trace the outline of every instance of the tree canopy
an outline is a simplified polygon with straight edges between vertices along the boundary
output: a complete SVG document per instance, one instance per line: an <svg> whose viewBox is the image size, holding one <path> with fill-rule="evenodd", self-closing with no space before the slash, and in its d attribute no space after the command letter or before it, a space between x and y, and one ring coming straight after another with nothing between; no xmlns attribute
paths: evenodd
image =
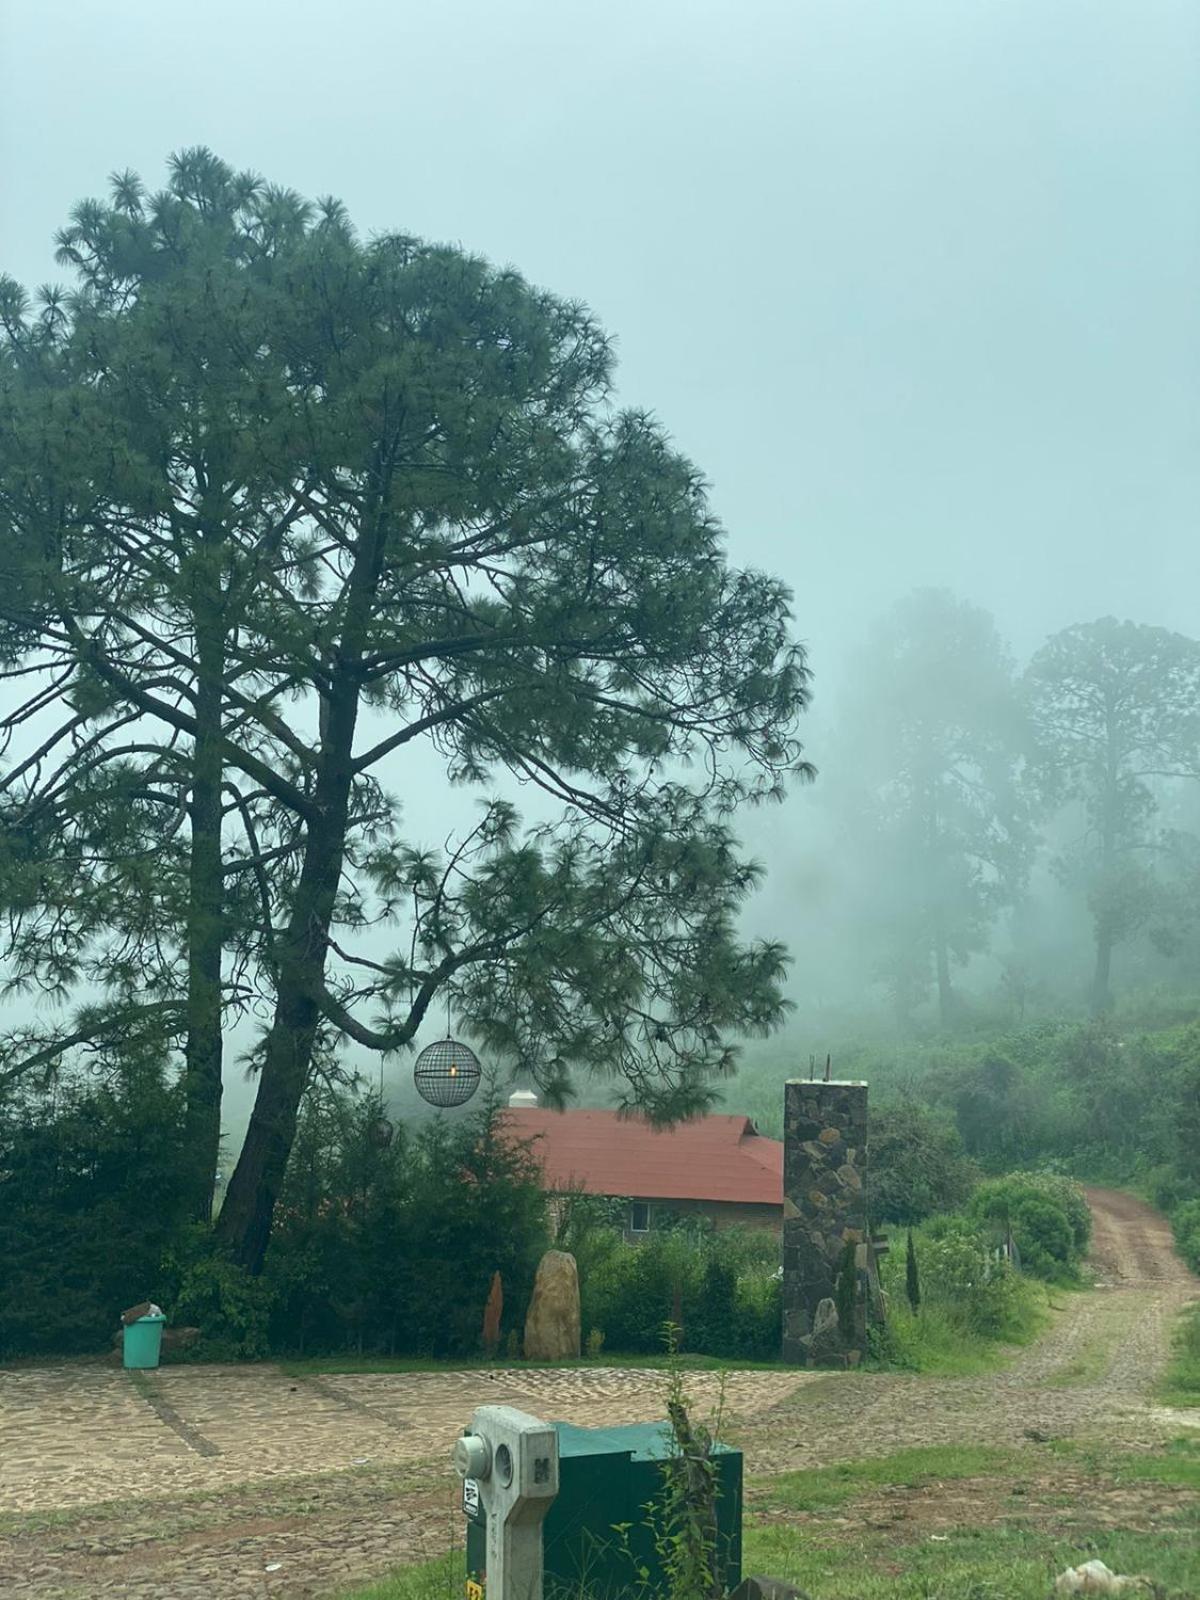
<svg viewBox="0 0 1200 1600"><path fill-rule="evenodd" d="M942 591L922 589L900 602L882 619L856 660L838 739L838 778L829 786L863 878L863 917L877 966L903 1013L935 985L943 1025L954 1015L953 967L986 947L995 917L1014 900L1024 881L1032 848L1030 809L1019 782L1023 735L1011 658L988 614Z"/></svg>
<svg viewBox="0 0 1200 1600"><path fill-rule="evenodd" d="M1065 629L1048 640L1027 668L1026 688L1035 738L1034 776L1049 801L1076 806L1082 824L1059 859L1060 874L1087 894L1096 945L1091 1004L1098 1013L1111 1001L1111 965L1114 948L1148 920L1158 893L1155 856L1162 844L1153 829L1163 787L1170 780L1200 776L1200 645L1167 629L1109 618Z"/></svg>

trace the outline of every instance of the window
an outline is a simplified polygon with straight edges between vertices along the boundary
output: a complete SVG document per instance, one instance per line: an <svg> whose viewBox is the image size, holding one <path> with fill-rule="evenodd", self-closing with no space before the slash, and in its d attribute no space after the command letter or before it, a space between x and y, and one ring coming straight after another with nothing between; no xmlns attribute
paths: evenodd
<svg viewBox="0 0 1200 1600"><path fill-rule="evenodd" d="M649 1231L650 1223L650 1209L647 1202L631 1201L629 1216L629 1233L645 1233Z"/></svg>

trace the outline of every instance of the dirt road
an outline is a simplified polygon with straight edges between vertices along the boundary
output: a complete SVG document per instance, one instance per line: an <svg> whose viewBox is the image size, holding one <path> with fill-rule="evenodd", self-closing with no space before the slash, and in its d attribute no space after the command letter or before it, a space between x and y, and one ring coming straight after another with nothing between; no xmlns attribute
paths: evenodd
<svg viewBox="0 0 1200 1600"><path fill-rule="evenodd" d="M1092 1266L1098 1284L1094 1291L1062 1295L1052 1328L1004 1369L981 1377L951 1378L875 1373L818 1377L769 1417L743 1421L738 1431L752 1471L780 1471L884 1454L915 1444L1016 1444L1036 1436L1148 1444L1200 1428L1200 1411L1172 1411L1154 1403L1153 1392L1167 1360L1171 1330L1183 1304L1200 1295L1200 1283L1175 1254L1168 1222L1143 1202L1117 1191L1094 1188L1087 1190L1093 1216ZM796 1425L781 1432L779 1423L785 1417Z"/></svg>
<svg viewBox="0 0 1200 1600"><path fill-rule="evenodd" d="M116 1368L75 1366L0 1372L0 1591L14 1600L81 1600L94 1596L301 1600L453 1546L463 1533L445 1458L454 1433L477 1403L500 1402L593 1426L661 1416L662 1375L618 1369L360 1375L297 1379L276 1368L169 1368L134 1383ZM1046 1436L1146 1445L1200 1426L1200 1413L1167 1411L1153 1400L1175 1314L1200 1288L1173 1253L1167 1224L1148 1207L1118 1192L1091 1190L1096 1290L1064 1296L1051 1330L1004 1369L983 1377L954 1379L881 1374L739 1373L729 1379L726 1408L752 1474L881 1455L910 1445L947 1443L1018 1444ZM701 1410L714 1395L714 1379L698 1374L690 1384Z"/></svg>

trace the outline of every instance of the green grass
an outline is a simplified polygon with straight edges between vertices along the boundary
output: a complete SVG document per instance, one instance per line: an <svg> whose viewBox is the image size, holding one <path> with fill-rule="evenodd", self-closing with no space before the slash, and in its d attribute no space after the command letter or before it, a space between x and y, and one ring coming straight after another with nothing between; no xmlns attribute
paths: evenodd
<svg viewBox="0 0 1200 1600"><path fill-rule="evenodd" d="M1110 1318L1100 1330L1077 1351L1074 1356L1046 1380L1048 1386L1057 1388L1088 1385L1098 1382L1110 1365L1116 1344L1122 1332L1120 1325Z"/></svg>
<svg viewBox="0 0 1200 1600"><path fill-rule="evenodd" d="M870 1366L883 1370L900 1370L928 1375L951 1376L972 1376L994 1370L1012 1357L1012 1348L974 1334L937 1305L923 1305L915 1316L907 1308L893 1306L889 1315L885 1345Z"/></svg>
<svg viewBox="0 0 1200 1600"><path fill-rule="evenodd" d="M347 1592L340 1600L449 1600L462 1600L465 1583L465 1561L461 1552L434 1560L403 1568L377 1583Z"/></svg>
<svg viewBox="0 0 1200 1600"><path fill-rule="evenodd" d="M1167 1404L1178 1407L1200 1406L1200 1302L1188 1307L1181 1316L1173 1343L1172 1358L1165 1377L1161 1393Z"/></svg>
<svg viewBox="0 0 1200 1600"><path fill-rule="evenodd" d="M1185 1435L1157 1451L1119 1451L1105 1445L1064 1440L1051 1441L1047 1447L1049 1454L1070 1463L1101 1482L1119 1486L1148 1482L1200 1493L1200 1438Z"/></svg>
<svg viewBox="0 0 1200 1600"><path fill-rule="evenodd" d="M1045 1600L1058 1573L1097 1557L1118 1573L1147 1573L1176 1596L1195 1594L1200 1575L1196 1526L1151 1534L1114 1530L1081 1531L1078 1540L1015 1526L953 1530L941 1537L904 1540L892 1532L856 1536L849 1541L811 1536L793 1528L750 1526L746 1530L743 1571L769 1574L824 1600L999 1600ZM465 1568L461 1553L402 1570L375 1584L344 1593L341 1600L462 1600Z"/></svg>
<svg viewBox="0 0 1200 1600"><path fill-rule="evenodd" d="M766 1489L765 1505L792 1510L811 1511L836 1507L881 1487L912 1487L928 1481L946 1482L960 1479L999 1475L1014 1467L1015 1451L971 1446L932 1446L912 1448L877 1458L790 1473L761 1481L761 1487Z"/></svg>
<svg viewBox="0 0 1200 1600"><path fill-rule="evenodd" d="M905 1371L936 1376L972 1376L997 1370L1011 1361L1018 1350L1033 1342L1050 1323L1052 1312L1058 1309L1047 1286L1032 1280L1021 1281L1020 1321L1007 1330L1004 1338L991 1338L974 1331L949 1309L934 1302L923 1303L915 1315L898 1295L892 1298L884 1340L877 1356L869 1364L876 1369Z"/></svg>
<svg viewBox="0 0 1200 1600"><path fill-rule="evenodd" d="M848 1541L809 1536L780 1526L748 1529L745 1546L744 1571L765 1572L823 1600L995 1600L1046 1600L1056 1576L1068 1567L1099 1558L1117 1573L1148 1574L1175 1595L1195 1595L1200 1573L1196 1527L1152 1534L1080 1529L1077 1539L1014 1525L954 1529L941 1536L906 1540L895 1531L860 1535Z"/></svg>
<svg viewBox="0 0 1200 1600"><path fill-rule="evenodd" d="M1180 1439L1166 1452L1143 1456L1131 1454L1120 1457L1109 1466L1109 1475L1120 1484L1150 1481L1200 1494L1200 1441L1193 1439Z"/></svg>

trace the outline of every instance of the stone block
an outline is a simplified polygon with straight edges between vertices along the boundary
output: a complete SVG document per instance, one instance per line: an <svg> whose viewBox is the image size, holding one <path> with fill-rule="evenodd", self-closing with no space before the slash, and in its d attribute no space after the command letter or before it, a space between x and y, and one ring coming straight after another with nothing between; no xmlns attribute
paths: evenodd
<svg viewBox="0 0 1200 1600"><path fill-rule="evenodd" d="M567 1252L551 1250L544 1255L539 1265L525 1326L523 1351L526 1360L560 1360L580 1357L581 1347L579 1281L575 1258Z"/></svg>
<svg viewBox="0 0 1200 1600"><path fill-rule="evenodd" d="M760 1576L750 1576L743 1579L741 1583L730 1592L729 1600L809 1600L807 1596L800 1590L784 1581Z"/></svg>

